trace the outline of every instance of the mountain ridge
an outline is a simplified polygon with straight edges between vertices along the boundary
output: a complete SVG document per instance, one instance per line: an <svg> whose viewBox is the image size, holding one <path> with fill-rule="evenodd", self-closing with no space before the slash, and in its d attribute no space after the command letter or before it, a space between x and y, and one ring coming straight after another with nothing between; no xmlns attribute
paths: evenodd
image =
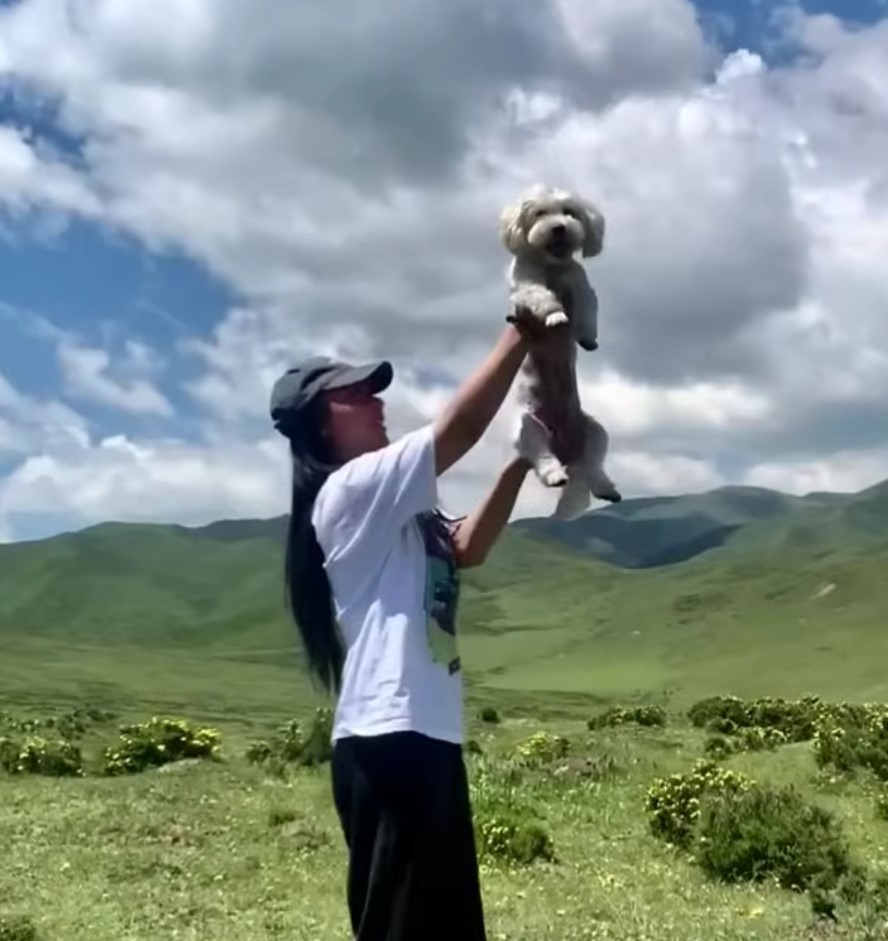
<svg viewBox="0 0 888 941"><path fill-rule="evenodd" d="M568 528L573 545L544 531L551 522L511 524L484 566L466 572L459 628L468 679L492 695L538 691L626 698L667 690L791 695L832 690L842 695L888 696L882 665L888 655L888 579L888 486L878 485L854 495L801 498L760 490L720 490L594 511ZM244 676L293 690L299 644L284 605L282 539L287 517L226 521L195 527L110 522L39 541L0 546L0 689L70 688L80 675L124 702L137 689L156 697L176 675L179 689L212 688L211 675L232 676L232 663L243 664ZM612 530L609 543L596 528L602 518ZM648 565L658 552L670 564ZM615 565L621 551L630 565ZM21 670L32 679L22 688Z"/></svg>
<svg viewBox="0 0 888 941"><path fill-rule="evenodd" d="M813 491L799 495L752 485L726 484L707 491L628 498L617 504L604 504L589 511L577 520L565 523L546 516L529 516L512 520L508 527L550 538L569 546L582 548L583 536L577 534L590 525L607 525L611 520L632 521L643 515L650 520L669 520L685 514L707 516L731 531L757 517L769 518L791 508L800 509L841 506L867 498L888 499L888 479L856 492ZM107 520L78 529L36 539L0 544L0 553L5 547L42 544L67 537L114 528L132 527L174 529L188 536L234 542L252 538L274 538L281 542L285 537L288 517L285 513L269 517L220 518L207 523L189 525L172 522L135 522ZM611 558L591 553L597 557L628 567L647 567L633 564L622 557Z"/></svg>
<svg viewBox="0 0 888 941"><path fill-rule="evenodd" d="M524 532L568 545L623 568L653 568L680 563L729 543L735 535L753 523L845 506L867 494L823 493L813 493L800 496L760 487L729 485L702 492L632 500L595 509L575 521L565 522L540 516L516 521L513 525Z"/></svg>

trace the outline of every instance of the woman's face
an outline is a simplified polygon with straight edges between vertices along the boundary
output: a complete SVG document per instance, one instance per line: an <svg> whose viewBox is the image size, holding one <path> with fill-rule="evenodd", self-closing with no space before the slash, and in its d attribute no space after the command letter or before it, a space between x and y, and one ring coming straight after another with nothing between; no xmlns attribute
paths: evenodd
<svg viewBox="0 0 888 941"><path fill-rule="evenodd" d="M382 400L374 394L370 382L324 392L326 407L326 433L336 457L341 463L365 453L385 447L389 443L384 420L384 406Z"/></svg>

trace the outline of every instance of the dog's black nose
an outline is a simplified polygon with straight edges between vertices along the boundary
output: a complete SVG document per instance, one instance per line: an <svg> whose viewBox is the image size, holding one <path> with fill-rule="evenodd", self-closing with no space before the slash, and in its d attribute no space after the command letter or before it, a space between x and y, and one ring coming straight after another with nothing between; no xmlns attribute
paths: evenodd
<svg viewBox="0 0 888 941"><path fill-rule="evenodd" d="M566 232L566 228L564 224L555 224L552 229L552 234L558 236L564 236Z"/></svg>

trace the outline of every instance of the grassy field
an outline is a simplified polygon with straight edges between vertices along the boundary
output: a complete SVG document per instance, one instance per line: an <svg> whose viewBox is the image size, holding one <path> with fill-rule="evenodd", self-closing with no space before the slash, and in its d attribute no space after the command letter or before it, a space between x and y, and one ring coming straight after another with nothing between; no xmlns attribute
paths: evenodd
<svg viewBox="0 0 888 941"><path fill-rule="evenodd" d="M223 736L220 760L183 762L125 777L64 779L0 774L0 837L5 853L0 873L0 938L9 941L89 939L93 941L148 941L160 938L242 941L283 938L305 941L337 941L348 937L344 898L345 855L331 803L328 765L273 773L244 760L246 746L273 726L234 714L216 724ZM516 865L485 857L481 872L491 941L589 941L722 941L839 938L860 941L885 937L884 917L864 905L835 921L816 923L807 897L766 883L733 885L711 880L685 855L652 837L644 801L653 779L690 769L703 754L704 732L691 726L681 712L670 714L665 728L622 727L589 732L585 721L592 713L573 703L574 714L543 720L504 713L500 725L486 725L473 718L472 733L485 754L468 759L476 786L483 769L504 763L518 745L544 729L569 741L569 754L519 778L519 792L553 841L556 859ZM839 780L818 771L808 742L764 752L738 754L723 763L768 783L794 783L808 800L835 812L857 855L873 868L888 867L888 823L875 817L876 785L863 775ZM117 734L114 722L89 727L82 748L92 757Z"/></svg>
<svg viewBox="0 0 888 941"><path fill-rule="evenodd" d="M708 693L801 695L809 691L840 698L888 699L888 630L887 546L838 541L827 550L810 545L714 550L676 566L642 570L621 569L518 533L509 533L485 566L467 577L460 623L461 646L470 681L492 693L567 694L629 700L669 693L683 702ZM296 635L282 608L279 549L264 539L218 542L158 528L112 527L55 544L0 548L16 551L0 556L0 683L5 691L39 703L86 695L125 709L130 702L213 710L239 703L242 710L287 711L311 698L298 669ZM115 569L102 567L113 557Z"/></svg>
<svg viewBox="0 0 888 941"><path fill-rule="evenodd" d="M783 510L766 494L737 494L624 508L624 522L643 518L641 535L619 531L619 552L634 553L635 563L619 568L533 532L510 530L486 565L467 577L460 626L471 732L484 754L470 756L474 794L484 815L492 798L516 800L552 840L556 859L516 865L485 857L482 874L491 940L712 941L819 939L874 941L888 938L886 916L867 904L847 907L836 921L815 921L811 899L768 882L749 884L713 880L686 852L671 848L652 834L644 802L655 779L692 770L712 733L690 725L686 709L705 695L778 696L888 702L888 581L888 492L884 486L850 498ZM90 726L82 743L89 773L80 779L0 772L0 941L74 941L346 939L344 851L332 809L327 767L276 771L248 762L244 751L292 717L308 717L323 700L304 679L293 629L283 614L280 574L280 528L253 521L190 531L175 527L111 525L34 544L0 546L0 707L20 718L86 705L114 711L116 720ZM721 763L774 786L792 784L806 800L833 812L855 856L873 872L888 871L888 822L875 811L884 788L869 771L840 776L817 766L816 744L808 739L720 759ZM221 760L179 764L112 779L93 772L102 748L116 739L119 723L143 721L156 714L179 716L221 731ZM587 729L589 717L614 704L658 706L669 711L665 728ZM568 740L569 754L534 771L514 765L515 748L540 731ZM678 555L703 535L715 546L677 565L645 568L639 560L649 532L658 536L650 551ZM866 752L888 779L888 721L883 744ZM505 721L493 726L477 720L482 707L496 707Z"/></svg>

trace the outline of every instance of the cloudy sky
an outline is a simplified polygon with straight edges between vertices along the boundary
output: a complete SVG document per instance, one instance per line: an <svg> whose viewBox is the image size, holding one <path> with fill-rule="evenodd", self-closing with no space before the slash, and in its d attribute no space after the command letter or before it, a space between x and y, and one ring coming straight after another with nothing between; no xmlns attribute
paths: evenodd
<svg viewBox="0 0 888 941"><path fill-rule="evenodd" d="M265 408L270 384L290 360L312 351L393 358L399 377L387 399L396 435L432 417L499 334L506 310L505 255L495 233L499 208L537 179L566 186L597 202L608 219L607 249L587 267L601 300L599 352L581 355L582 400L612 432L611 475L626 496L694 491L737 482L797 491L860 489L888 476L888 7L879 1L789 3L667 0L398 0L383 4L216 0L0 0L0 541L36 538L110 519L200 523L223 517L269 516L287 511L286 444L270 431ZM505 415L483 442L443 483L449 507L469 510L507 454ZM548 513L555 499L530 479L517 514Z"/></svg>

